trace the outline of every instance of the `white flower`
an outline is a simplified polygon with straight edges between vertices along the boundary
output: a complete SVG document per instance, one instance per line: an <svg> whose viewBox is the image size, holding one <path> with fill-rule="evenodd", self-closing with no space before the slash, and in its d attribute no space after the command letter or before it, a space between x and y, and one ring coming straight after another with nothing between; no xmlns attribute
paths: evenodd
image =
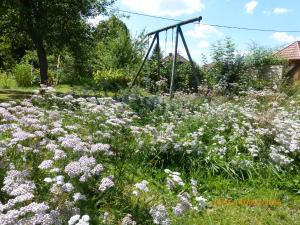
<svg viewBox="0 0 300 225"><path fill-rule="evenodd" d="M149 190L150 189L146 186L150 183L148 181L144 180L142 182L135 184L135 188L138 190L133 191L134 196L135 195L139 195L139 191L148 192Z"/></svg>
<svg viewBox="0 0 300 225"><path fill-rule="evenodd" d="M59 151L58 149L54 151L54 157L53 158L54 160L58 160L63 159L67 157L66 153L64 151L60 150Z"/></svg>
<svg viewBox="0 0 300 225"><path fill-rule="evenodd" d="M77 220L78 222L80 218L80 215L75 215L71 217L68 222L68 225L72 225L76 224Z"/></svg>
<svg viewBox="0 0 300 225"><path fill-rule="evenodd" d="M53 161L51 160L46 160L42 162L38 167L39 169L44 170L50 169L53 165Z"/></svg>
<svg viewBox="0 0 300 225"><path fill-rule="evenodd" d="M176 184L180 186L184 186L185 184L180 176L180 173L178 172L173 172L170 170L166 169L165 172L168 174L167 183L168 190L169 188L170 190L174 188Z"/></svg>
<svg viewBox="0 0 300 225"><path fill-rule="evenodd" d="M75 176L83 175L80 177L80 181L83 182L87 181L88 178L95 174L99 174L103 169L102 165L98 164L95 168L96 161L95 158L91 157L83 156L77 161L74 161L68 164L65 168L65 172L72 178L77 177Z"/></svg>
<svg viewBox="0 0 300 225"><path fill-rule="evenodd" d="M132 219L132 215L131 214L127 214L122 220L121 225L136 225L136 222Z"/></svg>
<svg viewBox="0 0 300 225"><path fill-rule="evenodd" d="M60 172L61 170L58 168L54 168L49 171L52 173L56 173L56 174Z"/></svg>
<svg viewBox="0 0 300 225"><path fill-rule="evenodd" d="M110 153L110 145L106 144L98 143L99 144L95 144L91 146L91 153L101 152L106 153Z"/></svg>
<svg viewBox="0 0 300 225"><path fill-rule="evenodd" d="M110 188L114 186L114 183L112 179L112 176L108 177L102 179L99 187L99 191L103 192Z"/></svg>
<svg viewBox="0 0 300 225"><path fill-rule="evenodd" d="M80 200L86 200L86 196L81 194L82 193L75 193L73 196L74 201L76 202Z"/></svg>
<svg viewBox="0 0 300 225"><path fill-rule="evenodd" d="M83 217L82 215L82 220L86 222L87 222L91 219L90 218L88 215L84 215Z"/></svg>
<svg viewBox="0 0 300 225"><path fill-rule="evenodd" d="M205 208L207 200L208 199L203 198L205 197L200 196L198 197L196 197L196 201L197 201L200 208L201 209Z"/></svg>
<svg viewBox="0 0 300 225"><path fill-rule="evenodd" d="M61 176L57 176L53 179L55 180L57 185L64 185L65 184L64 180L64 176L60 175Z"/></svg>
<svg viewBox="0 0 300 225"><path fill-rule="evenodd" d="M178 196L179 203L175 206L177 207L173 207L173 211L176 216L182 216L184 213L192 208L192 206L190 202L190 196L189 194L185 192L186 193L180 194Z"/></svg>
<svg viewBox="0 0 300 225"><path fill-rule="evenodd" d="M48 183L52 183L53 180L51 180L53 179L48 177L44 179L44 182Z"/></svg>
<svg viewBox="0 0 300 225"><path fill-rule="evenodd" d="M155 224L162 225L168 225L170 224L170 220L169 220L167 211L164 205L157 205L159 206L152 207L150 211L150 213L153 219L153 223Z"/></svg>
<svg viewBox="0 0 300 225"><path fill-rule="evenodd" d="M104 169L104 168L102 164L97 164L91 171L92 174L95 175L99 175Z"/></svg>
<svg viewBox="0 0 300 225"><path fill-rule="evenodd" d="M65 183L63 186L64 190L67 192L72 192L74 188L74 186L70 183Z"/></svg>

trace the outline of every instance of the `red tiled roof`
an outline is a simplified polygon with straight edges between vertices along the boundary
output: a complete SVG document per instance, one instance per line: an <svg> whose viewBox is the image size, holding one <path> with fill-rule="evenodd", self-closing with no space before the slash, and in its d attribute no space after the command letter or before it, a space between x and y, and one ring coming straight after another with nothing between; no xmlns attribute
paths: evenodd
<svg viewBox="0 0 300 225"><path fill-rule="evenodd" d="M276 55L290 60L300 60L300 41L297 41L295 42L283 49L276 53Z"/></svg>

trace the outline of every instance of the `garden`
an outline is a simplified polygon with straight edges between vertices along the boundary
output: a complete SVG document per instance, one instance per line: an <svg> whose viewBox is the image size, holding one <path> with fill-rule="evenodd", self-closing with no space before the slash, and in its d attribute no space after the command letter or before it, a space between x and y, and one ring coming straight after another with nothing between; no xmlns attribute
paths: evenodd
<svg viewBox="0 0 300 225"><path fill-rule="evenodd" d="M0 3L0 8L4 13L0 15L0 225L90 225L107 224L133 225L238 224L300 224L300 85L290 80L288 61L274 56L274 50L251 43L247 54L240 54L232 39L225 38L212 45L209 63L203 58L194 71L188 61L178 63L173 96L168 95L171 79L172 55L168 57L157 45L154 49L139 77L136 86L129 88L147 49L147 39L144 32L133 37L123 20L123 16L108 11L114 1L78 1L77 5L70 1L61 2L33 1L28 5L18 2L4 1ZM96 13L109 17L93 27L85 21ZM48 8L49 14L41 19L39 13ZM193 72L201 82L200 87L191 76ZM275 66L281 69L279 73L269 70Z"/></svg>
<svg viewBox="0 0 300 225"><path fill-rule="evenodd" d="M258 224L299 224L300 183L299 170L300 109L299 97L290 97L270 91L253 91L238 97L228 98L214 96L210 98L195 95L178 93L172 100L167 96L152 96L142 97L136 94L124 95L117 98L100 98L96 97L76 98L70 95L57 96L52 88L43 88L37 93L19 102L12 101L0 103L1 117L1 140L0 145L1 173L1 224L104 224L241 224L249 224L254 221Z"/></svg>

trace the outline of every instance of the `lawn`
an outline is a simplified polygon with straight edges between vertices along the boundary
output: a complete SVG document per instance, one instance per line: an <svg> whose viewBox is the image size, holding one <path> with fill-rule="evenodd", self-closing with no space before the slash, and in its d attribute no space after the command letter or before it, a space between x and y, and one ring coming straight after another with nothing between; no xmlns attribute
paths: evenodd
<svg viewBox="0 0 300 225"><path fill-rule="evenodd" d="M117 93L111 92L107 92L96 90L91 89L90 87L86 87L78 85L58 85L54 87L56 93L59 94L71 94L79 96L96 96L100 97L109 96L113 96ZM0 89L0 102L10 101L11 100L21 100L30 97L38 87L21 88L17 87L16 88L4 89Z"/></svg>
<svg viewBox="0 0 300 225"><path fill-rule="evenodd" d="M137 94L119 94L112 97L101 97L103 93L92 93L78 87L60 86L55 91L59 93L31 94L32 90L2 91L4 98L0 107L0 225L34 223L53 224L191 224L300 224L300 100L297 95L288 97L284 94L268 91L244 93L244 96L226 97L216 96L208 98L203 96L178 94L172 99L166 96L141 96ZM18 100L9 103L8 100Z"/></svg>

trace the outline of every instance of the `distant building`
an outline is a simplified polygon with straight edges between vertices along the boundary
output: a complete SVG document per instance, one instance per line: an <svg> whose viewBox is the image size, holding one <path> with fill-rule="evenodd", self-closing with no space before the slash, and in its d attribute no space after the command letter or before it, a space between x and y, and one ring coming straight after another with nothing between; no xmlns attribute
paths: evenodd
<svg viewBox="0 0 300 225"><path fill-rule="evenodd" d="M290 67L289 72L290 76L292 77L294 81L300 81L300 41L297 41L276 53L276 55L285 59L289 60Z"/></svg>
<svg viewBox="0 0 300 225"><path fill-rule="evenodd" d="M182 64L188 62L190 62L179 53L177 55L177 62L178 64ZM163 63L166 62L172 62L174 57L175 56L171 53L168 53L170 54L163 59Z"/></svg>

